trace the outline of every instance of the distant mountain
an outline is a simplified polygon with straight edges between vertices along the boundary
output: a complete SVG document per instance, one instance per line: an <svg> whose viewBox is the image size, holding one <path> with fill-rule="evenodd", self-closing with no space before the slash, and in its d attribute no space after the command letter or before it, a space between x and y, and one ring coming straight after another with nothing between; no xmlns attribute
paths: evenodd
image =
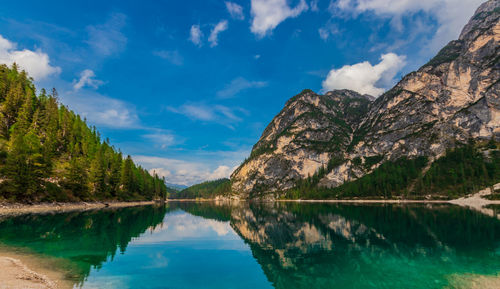
<svg viewBox="0 0 500 289"><path fill-rule="evenodd" d="M500 0L490 0L479 7L460 35L459 39L450 42L431 60L417 71L408 74L394 87L376 99L347 90L335 90L322 95L306 90L289 100L281 112L271 121L254 147L249 158L231 175L232 189L238 198L277 198L281 197L300 198L326 198L374 195L383 197L406 196L419 197L432 193L438 193L445 197L483 187L500 180L500 158L496 143L500 140ZM315 191L312 195L306 196L308 191Z"/></svg>
<svg viewBox="0 0 500 289"><path fill-rule="evenodd" d="M195 199L197 198L210 199L214 198L219 195L225 195L229 193L231 189L230 180L226 178L219 179L210 181L206 181L169 194L169 199Z"/></svg>
<svg viewBox="0 0 500 289"><path fill-rule="evenodd" d="M174 189L179 191L188 187L188 186L185 185L175 184L167 182L165 183L167 187Z"/></svg>

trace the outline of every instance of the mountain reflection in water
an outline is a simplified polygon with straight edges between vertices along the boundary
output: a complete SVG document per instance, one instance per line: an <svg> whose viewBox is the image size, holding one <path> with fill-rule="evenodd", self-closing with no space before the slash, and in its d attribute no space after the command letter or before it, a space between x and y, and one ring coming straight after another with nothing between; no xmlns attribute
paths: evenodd
<svg viewBox="0 0 500 289"><path fill-rule="evenodd" d="M181 204L184 211L203 216L201 207L210 207L231 222L231 226L249 245L254 256L261 266L270 282L277 288L442 288L447 286L454 275L469 274L497 275L500 271L500 220L457 206L431 204L425 205L365 204L245 203L241 203L233 206L208 204Z"/></svg>
<svg viewBox="0 0 500 289"><path fill-rule="evenodd" d="M68 278L84 288L118 288L127 284L128 288L269 288L451 288L464 276L484 275L496 277L500 272L500 220L477 212L456 206L432 204L404 204L261 203L171 202L164 206L150 206L57 214L31 214L0 219L0 243L7 246L27 249L43 256L58 257L72 265ZM499 211L495 206L490 210Z"/></svg>

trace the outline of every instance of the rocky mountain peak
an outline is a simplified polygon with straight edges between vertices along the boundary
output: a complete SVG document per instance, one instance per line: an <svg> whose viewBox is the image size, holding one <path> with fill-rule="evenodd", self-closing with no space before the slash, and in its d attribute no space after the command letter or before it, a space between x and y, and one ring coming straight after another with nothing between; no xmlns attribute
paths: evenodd
<svg viewBox="0 0 500 289"><path fill-rule="evenodd" d="M491 26L496 27L493 29L499 29L498 25L499 25L498 21L500 6L500 0L491 0L485 2L479 6L474 15L470 20L464 27L459 37L459 40L473 42L471 41L475 39L481 35L485 36L484 34L490 34L493 31L487 32Z"/></svg>
<svg viewBox="0 0 500 289"><path fill-rule="evenodd" d="M395 86L377 99L348 90L336 90L320 95L306 89L287 102L284 109L272 120L253 149L251 156L232 174L233 190L241 193L243 197L251 197L255 194L271 195L292 188L300 180L312 175L321 168L328 167L328 171L319 182L320 186L333 187L361 177L385 162L405 157L410 158L425 156L432 161L443 155L446 150L471 139L500 139L500 19L500 0L490 0L480 6L462 32L459 39L450 42L433 58L418 70L407 75ZM370 158L370 166L363 165Z"/></svg>
<svg viewBox="0 0 500 289"><path fill-rule="evenodd" d="M366 113L371 102L368 97L349 90L341 90L331 91L322 96L310 90L305 90L288 100L284 108L271 122L264 131L260 139L254 146L250 156L232 175L233 184L237 191L246 192L247 196L255 192L287 189L293 187L297 181L313 174L337 155L341 155L350 143L355 127L359 122L361 117Z"/></svg>
<svg viewBox="0 0 500 289"><path fill-rule="evenodd" d="M371 102L372 100L373 102L376 98L373 96L366 94L362 95L356 92L356 91L345 89L338 89L330 91L329 91L325 93L325 96L330 96L345 97L353 99L356 99L361 97L366 99Z"/></svg>

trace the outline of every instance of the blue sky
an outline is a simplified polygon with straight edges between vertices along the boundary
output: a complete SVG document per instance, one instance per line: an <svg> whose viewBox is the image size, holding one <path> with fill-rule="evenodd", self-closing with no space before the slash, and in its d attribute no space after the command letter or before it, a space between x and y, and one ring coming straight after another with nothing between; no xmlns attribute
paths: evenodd
<svg viewBox="0 0 500 289"><path fill-rule="evenodd" d="M166 177L167 182L188 185L209 179L225 177L246 157L266 126L289 98L306 88L321 92L337 88L347 88L378 96L408 72L417 69L449 41L457 38L461 30L482 0L262 0L220 1L212 0L160 1L47 1L5 1L0 12L0 63L17 62L33 76L38 87L57 88L61 102L82 115L125 154L131 154L136 162Z"/></svg>

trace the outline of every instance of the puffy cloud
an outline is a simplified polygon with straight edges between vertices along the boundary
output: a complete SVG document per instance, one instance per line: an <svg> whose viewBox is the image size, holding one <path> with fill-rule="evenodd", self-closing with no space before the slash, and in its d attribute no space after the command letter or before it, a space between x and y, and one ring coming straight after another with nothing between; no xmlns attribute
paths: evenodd
<svg viewBox="0 0 500 289"><path fill-rule="evenodd" d="M184 212L179 212L177 213L169 214L163 221L162 226L156 226L153 231L153 234L144 234L141 238L137 238L131 241L130 246L150 244L158 244L166 242L174 242L201 239L205 240L214 238L228 240L239 240L238 236L231 227L230 223L209 219L207 219ZM239 241L232 250L248 250L247 248L239 244ZM165 261L159 261L160 266L164 266ZM223 245L226 250L228 245L235 242L233 242ZM157 257L150 257L150 259L154 259ZM124 288L127 286L123 286L119 288Z"/></svg>
<svg viewBox="0 0 500 289"><path fill-rule="evenodd" d="M127 38L121 31L126 24L126 15L119 13L113 13L109 18L104 24L94 25L87 26L87 30L89 38L87 42L97 53L105 56L109 56L121 52L125 47L127 43Z"/></svg>
<svg viewBox="0 0 500 289"><path fill-rule="evenodd" d="M228 29L228 21L226 20L222 20L218 23L217 23L211 31L208 40L210 43L211 48L212 47L214 47L218 45L218 34Z"/></svg>
<svg viewBox="0 0 500 289"><path fill-rule="evenodd" d="M40 50L36 50L34 51L26 49L21 50L17 50L17 44L10 41L0 35L0 63L10 65L15 62L20 68L24 70L37 81L44 79L50 75L61 73L61 67L50 66L50 60L48 55Z"/></svg>
<svg viewBox="0 0 500 289"><path fill-rule="evenodd" d="M105 126L117 128L131 128L135 125L137 117L133 112L122 106L120 102L114 99L115 104L119 104L117 108L112 108L106 109L99 111L86 112L80 113L86 117L92 122Z"/></svg>
<svg viewBox="0 0 500 289"><path fill-rule="evenodd" d="M382 87L386 87L392 84L393 80L397 73L405 64L405 56L400 56L393 53L389 53L381 56L381 60L377 65L372 65L367 61L351 65L346 65L338 69L332 69L328 74L326 78L322 83L323 91L327 91L335 89L350 89L358 92L362 94L369 94L375 96L381 95L386 90Z"/></svg>
<svg viewBox="0 0 500 289"><path fill-rule="evenodd" d="M229 84L225 86L225 88L217 92L217 96L220 98L231 98L238 94L240 92L247 89L256 88L261 88L267 86L267 82L263 81L250 81L244 78L240 77L233 79Z"/></svg>
<svg viewBox="0 0 500 289"><path fill-rule="evenodd" d="M353 14L355 16L361 13L367 12L371 12L379 16L392 18L391 23L396 29L401 30L402 25L401 17L414 15L420 12L431 14L438 21L438 29L428 45L431 49L433 53L442 47L449 41L457 38L462 28L467 22L473 14L476 9L484 0L401 0L397 1L389 0L339 0L331 2L330 9L333 12L339 11Z"/></svg>
<svg viewBox="0 0 500 289"><path fill-rule="evenodd" d="M80 77L77 82L75 79L73 82L73 89L78 90L85 86L88 86L93 88L96 89L101 85L103 84L103 81L96 79L95 78L95 74L92 70L88 69L84 69L80 74Z"/></svg>
<svg viewBox="0 0 500 289"><path fill-rule="evenodd" d="M179 66L183 65L183 58L177 50L173 51L162 50L158 51L155 51L152 53L162 58L167 60L171 63L175 65Z"/></svg>
<svg viewBox="0 0 500 289"><path fill-rule="evenodd" d="M212 171L208 177L208 179L215 179L228 178L235 169L234 167L232 168L228 166L222 165L220 166L218 166L213 172Z"/></svg>
<svg viewBox="0 0 500 289"><path fill-rule="evenodd" d="M151 172L154 172L160 176L165 178L168 183L172 183L189 186L198 183L209 180L213 180L223 178L228 178L232 172L236 169L237 165L217 164L214 168L211 162L192 161L150 156L137 155L133 157L133 159ZM236 160L230 159L223 159L222 162L237 164L243 160L244 156L242 153L237 153L238 157ZM221 153L221 158L224 158L224 152L218 152Z"/></svg>
<svg viewBox="0 0 500 289"><path fill-rule="evenodd" d="M296 7L292 8L288 5L286 0L251 0L251 10L252 18L251 31L260 37L263 37L271 32L282 22L288 18L296 17L308 9L308 6L304 0L300 0L299 4Z"/></svg>
<svg viewBox="0 0 500 289"><path fill-rule="evenodd" d="M245 16L244 18L243 10L242 6L232 2L226 1L225 4L228 11L233 19L242 20L244 20Z"/></svg>
<svg viewBox="0 0 500 289"><path fill-rule="evenodd" d="M82 89L80 90L67 91L60 94L63 103L79 114L87 119L91 124L105 127L118 128L135 128L139 127L139 119L135 109L132 105L117 99L111 98L88 90Z"/></svg>
<svg viewBox="0 0 500 289"><path fill-rule="evenodd" d="M193 43L198 46L201 46L202 44L202 40L203 34L201 30L199 25L192 25L190 29L190 35L189 40Z"/></svg>

